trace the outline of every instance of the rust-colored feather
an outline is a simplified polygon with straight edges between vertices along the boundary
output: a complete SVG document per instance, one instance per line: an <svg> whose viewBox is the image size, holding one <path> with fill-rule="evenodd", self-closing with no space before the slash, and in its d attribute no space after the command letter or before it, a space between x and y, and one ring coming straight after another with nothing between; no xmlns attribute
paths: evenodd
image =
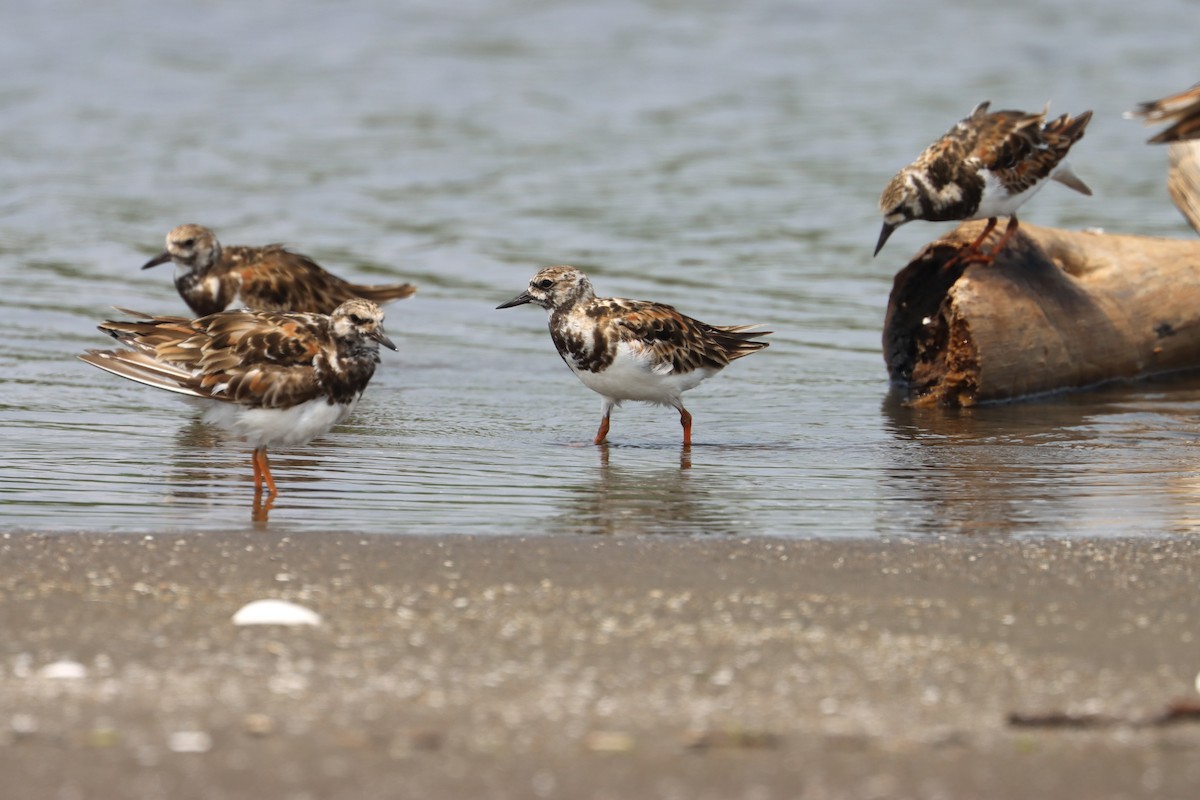
<svg viewBox="0 0 1200 800"><path fill-rule="evenodd" d="M338 347L329 316L317 314L241 310L210 315L193 320L176 317L154 317L131 321L106 321L99 328L133 349L141 358L133 359L118 351L111 351L102 365L94 359L89 362L113 371L136 380L153 368L146 359L164 366L158 375L175 381L183 392L260 408L286 408L329 392L336 382L333 365L339 361ZM370 360L364 375L369 379L376 360ZM157 379L152 385L170 388Z"/></svg>
<svg viewBox="0 0 1200 800"><path fill-rule="evenodd" d="M1092 115L1092 111L1086 111L1073 118L1065 114L1043 125L1044 112L1036 114L1007 110L990 113L980 120L976 133L976 143L972 153L982 166L993 171L1012 194L1018 194L1050 176L1072 147L1083 135Z"/></svg>
<svg viewBox="0 0 1200 800"><path fill-rule="evenodd" d="M281 245L269 245L258 252L245 254L242 259L243 265L230 271L230 275L235 277L241 297L248 307L273 310L312 311L327 314L347 300L359 297L381 303L412 296L417 288L410 283L381 285L365 285L351 283L325 270L309 257L288 250Z"/></svg>

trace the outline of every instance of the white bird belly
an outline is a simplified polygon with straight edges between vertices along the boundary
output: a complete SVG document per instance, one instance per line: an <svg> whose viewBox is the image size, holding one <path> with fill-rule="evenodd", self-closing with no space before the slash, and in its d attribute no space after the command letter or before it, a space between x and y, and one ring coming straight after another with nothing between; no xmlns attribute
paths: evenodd
<svg viewBox="0 0 1200 800"><path fill-rule="evenodd" d="M1003 216L1011 216L1022 205L1042 188L1049 180L1048 178L1037 182L1023 192L1013 195L1008 194L1007 190L994 175L985 172L985 185L980 204L972 219L984 219Z"/></svg>
<svg viewBox="0 0 1200 800"><path fill-rule="evenodd" d="M649 353L636 351L626 343L620 343L613 362L603 372L596 373L577 369L572 365L572 370L587 387L600 394L618 401L625 400L641 401L664 405L676 405L682 393L694 387L713 374L714 370L703 368L684 373L669 371L655 371Z"/></svg>
<svg viewBox="0 0 1200 800"><path fill-rule="evenodd" d="M327 432L353 410L358 400L346 405L328 403L323 396L286 409L250 408L233 403L213 401L203 415L206 421L245 439L254 447L301 445Z"/></svg>

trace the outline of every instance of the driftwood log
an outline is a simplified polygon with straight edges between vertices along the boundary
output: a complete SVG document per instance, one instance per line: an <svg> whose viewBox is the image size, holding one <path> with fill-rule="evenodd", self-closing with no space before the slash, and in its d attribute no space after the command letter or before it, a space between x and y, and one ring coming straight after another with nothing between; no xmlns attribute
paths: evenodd
<svg viewBox="0 0 1200 800"><path fill-rule="evenodd" d="M889 376L907 404L961 406L1092 386L1114 380L1141 378L1200 367L1200 242L1041 228L1023 223L993 264L945 265L982 231L983 222L970 222L925 247L895 278L884 326L883 345Z"/></svg>

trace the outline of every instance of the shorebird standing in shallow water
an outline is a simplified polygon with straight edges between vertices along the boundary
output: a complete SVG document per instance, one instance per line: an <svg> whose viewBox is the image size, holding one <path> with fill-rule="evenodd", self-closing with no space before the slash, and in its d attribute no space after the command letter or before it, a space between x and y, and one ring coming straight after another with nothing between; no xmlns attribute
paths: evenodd
<svg viewBox="0 0 1200 800"><path fill-rule="evenodd" d="M596 297L590 280L578 269L567 266L551 266L538 271L525 291L497 308L506 308L532 303L548 310L550 335L561 357L583 384L602 396L602 421L593 442L598 445L606 442L612 408L627 399L671 406L679 411L685 447L691 445L692 416L683 406L681 394L721 371L729 362L769 346L753 339L771 332L749 330L752 326L712 326L681 314L670 306L648 301Z"/></svg>
<svg viewBox="0 0 1200 800"><path fill-rule="evenodd" d="M362 298L381 304L410 296L417 290L413 284L364 285L351 283L325 270L309 257L289 250L279 243L262 246L222 246L210 228L186 223L175 228L166 236L166 250L142 266L144 270L171 261L176 265L174 280L178 292L195 314L202 316L235 307L244 307L261 310L312 312L328 314L347 300Z"/></svg>
<svg viewBox="0 0 1200 800"><path fill-rule="evenodd" d="M331 315L244 310L221 312L193 320L182 317L134 315L142 318L132 321L108 321L98 326L130 349L92 350L79 357L87 363L136 382L203 400L206 406L204 420L247 440L252 445L256 501L265 483L270 501L277 493L267 457L268 447L304 444L328 431L354 408L379 364L379 344L396 349L383 331L383 312L374 302L357 298L341 304Z"/></svg>
<svg viewBox="0 0 1200 800"><path fill-rule="evenodd" d="M1049 122L1044 122L1046 111L1036 114L1012 110L989 112L989 102L982 103L922 153L914 162L900 171L883 190L879 206L885 220L875 249L876 256L896 228L915 219L934 221L988 219L983 233L954 259L991 263L1018 228L1017 209L1052 179L1088 196L1093 192L1070 169L1065 160L1071 146L1082 137L1093 112L1087 111L1073 118L1065 114ZM1002 237L986 256L979 250L1001 215L1010 217Z"/></svg>

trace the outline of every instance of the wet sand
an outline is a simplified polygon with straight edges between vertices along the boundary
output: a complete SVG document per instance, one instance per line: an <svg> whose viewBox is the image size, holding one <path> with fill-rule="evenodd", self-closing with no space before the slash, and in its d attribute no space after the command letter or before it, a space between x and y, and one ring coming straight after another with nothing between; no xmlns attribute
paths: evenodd
<svg viewBox="0 0 1200 800"><path fill-rule="evenodd" d="M1156 719L1175 698L1195 698L1200 658L1200 559L1191 538L1091 541L1006 539L779 540L775 539L375 537L336 533L290 537L262 534L129 536L8 533L0 537L0 786L4 798L642 798L1192 798L1200 794L1200 722ZM318 627L236 627L230 618L245 602L270 597L294 601L323 615ZM1063 715L1092 727L1017 727L1008 721L1011 713Z"/></svg>

